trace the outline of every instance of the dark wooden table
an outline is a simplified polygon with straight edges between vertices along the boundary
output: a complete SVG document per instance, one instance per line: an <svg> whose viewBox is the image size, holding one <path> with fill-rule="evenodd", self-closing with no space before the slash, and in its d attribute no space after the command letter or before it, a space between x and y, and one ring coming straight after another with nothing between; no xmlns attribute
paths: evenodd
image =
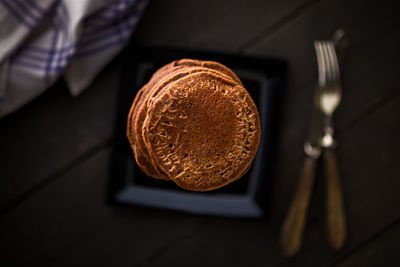
<svg viewBox="0 0 400 267"><path fill-rule="evenodd" d="M286 58L290 65L287 86L283 101L276 177L273 184L269 215L263 220L242 220L200 216L136 207L126 208L107 205L104 200L113 136L112 129L122 60L119 56L106 67L86 92L76 98L71 97L64 82L60 81L44 94L17 112L0 120L0 266L115 266L246 266L400 266L400 155L400 31L399 6L396 1L316 0L264 1L215 1L151 0L134 36L133 41L170 46ZM297 182L299 169L303 158L302 145L306 135L311 109L316 72L316 63L312 44L314 39L328 39L338 27L346 28L351 41L343 71L343 100L336 114L339 161L346 204L349 237L345 248L339 252L331 251L325 236L323 177L318 176L309 214L303 248L296 257L287 260L281 253L278 243L279 231Z"/></svg>

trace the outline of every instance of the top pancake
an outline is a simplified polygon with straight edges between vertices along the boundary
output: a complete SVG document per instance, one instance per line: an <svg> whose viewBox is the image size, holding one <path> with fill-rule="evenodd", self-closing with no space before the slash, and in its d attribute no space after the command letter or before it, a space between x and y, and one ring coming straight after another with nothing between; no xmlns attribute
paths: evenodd
<svg viewBox="0 0 400 267"><path fill-rule="evenodd" d="M260 123L257 109L250 96L243 86L229 76L201 70L190 74L168 83L155 95L147 100L147 115L143 123L143 133L149 154L154 163L172 180L181 187L188 190L204 191L219 188L241 177L249 167L256 153L260 138Z"/></svg>
<svg viewBox="0 0 400 267"><path fill-rule="evenodd" d="M150 176L162 179L168 179L167 177L152 160L148 154L146 145L142 137L142 130L143 122L147 114L147 99L150 94L154 96L161 90L169 83L183 77L189 73L198 71L200 71L192 68L196 66L205 66L202 68L208 68L209 71L219 71L218 75L227 75L241 85L240 81L237 77L230 69L219 63L211 61L203 61L187 59L181 59L183 60L178 60L164 66L155 73L150 80L139 92L136 97L132 106L128 120L128 137L135 153L135 157L138 164L145 173Z"/></svg>

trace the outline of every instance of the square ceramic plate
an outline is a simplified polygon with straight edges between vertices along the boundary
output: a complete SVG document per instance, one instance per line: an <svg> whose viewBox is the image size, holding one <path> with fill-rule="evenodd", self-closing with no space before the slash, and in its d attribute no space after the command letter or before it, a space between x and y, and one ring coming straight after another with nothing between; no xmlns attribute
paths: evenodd
<svg viewBox="0 0 400 267"><path fill-rule="evenodd" d="M251 57L210 52L175 49L163 47L135 46L131 45L124 52L125 61L118 100L115 128L115 143L112 154L108 192L108 198L111 202L162 208L200 214L237 217L260 217L265 215L269 194L268 189L274 174L274 162L275 150L274 145L277 141L277 124L279 117L280 96L282 93L287 65L285 61L278 59ZM133 154L126 136L126 126L128 113L133 100L137 92L150 78L155 71L162 66L174 60L183 58L188 58L217 61L229 67L235 72L251 95L257 106L260 115L262 134L259 148L251 168L242 178L222 188L207 192L197 192L185 191L173 183L147 177L136 164Z"/></svg>

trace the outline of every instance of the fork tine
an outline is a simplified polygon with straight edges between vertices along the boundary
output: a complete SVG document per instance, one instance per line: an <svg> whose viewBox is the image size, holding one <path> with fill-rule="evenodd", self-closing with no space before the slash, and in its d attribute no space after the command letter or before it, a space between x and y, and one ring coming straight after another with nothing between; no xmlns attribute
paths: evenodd
<svg viewBox="0 0 400 267"><path fill-rule="evenodd" d="M328 50L330 65L332 66L333 76L334 74L334 79L335 81L339 81L340 79L340 74L339 70L338 61L335 49L333 43L329 42L328 46Z"/></svg>
<svg viewBox="0 0 400 267"><path fill-rule="evenodd" d="M314 44L315 49L317 58L318 70L318 74L319 80L318 78L319 86L322 87L326 85L326 62L323 51L322 41L315 41Z"/></svg>
<svg viewBox="0 0 400 267"><path fill-rule="evenodd" d="M329 72L329 66L324 47L324 41L317 41L317 45L316 49L317 55L318 65L319 79L319 83L320 87L326 87L329 82L330 78L328 74Z"/></svg>
<svg viewBox="0 0 400 267"><path fill-rule="evenodd" d="M329 90L334 80L334 73L332 64L329 54L328 42L324 41L322 47L323 45L323 51L322 49L323 55L323 56L326 66L326 72L327 88L325 89Z"/></svg>

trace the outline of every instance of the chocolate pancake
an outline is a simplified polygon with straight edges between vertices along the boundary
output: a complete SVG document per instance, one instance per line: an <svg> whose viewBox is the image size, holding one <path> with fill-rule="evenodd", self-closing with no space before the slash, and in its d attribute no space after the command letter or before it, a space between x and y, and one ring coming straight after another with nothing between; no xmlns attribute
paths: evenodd
<svg viewBox="0 0 400 267"><path fill-rule="evenodd" d="M202 65L207 66L206 68L213 70L220 71L222 75L228 75L241 84L240 80L237 77L230 69L219 63L211 61L203 61L187 59L181 59L183 60L178 60L171 63L158 70L152 77L149 82L141 91L140 95L138 94L134 102L137 103L135 107L131 112L133 113L131 120L133 121L132 125L134 129L131 135L133 135L133 140L131 143L132 147L136 145L136 150L140 153L135 153L135 157L138 164L147 175L157 178L164 179L168 179L158 167L151 159L147 151L146 145L142 137L142 125L147 113L147 105L144 105L150 92L153 92L155 87L160 91L169 82L182 77L187 74L179 73L179 71L183 71L191 67ZM163 79L164 81L161 86L154 86L160 83ZM169 75L173 75L174 78L170 79ZM168 82L164 82L166 78ZM197 71L192 69L191 69L191 71Z"/></svg>
<svg viewBox="0 0 400 267"><path fill-rule="evenodd" d="M151 105L152 101L157 98L158 95L170 84L190 74L198 72L206 72L213 73L218 76L222 77L235 83L230 77L225 75L218 71L213 70L209 68L197 67L189 67L173 72L162 80L152 89L147 98L143 106L146 105L147 108L143 107L142 109L146 109L146 117L147 115L148 109ZM138 128L144 123L141 121L139 121L139 114L135 123L136 133L140 133L140 130L142 130L143 143L145 144L146 148L148 148L148 141L144 138L143 133L143 129ZM156 164L154 160L150 155L150 159L153 161L153 165L158 167L157 162ZM139 145L142 143L139 139ZM141 118L145 119L145 115ZM163 172L161 169L161 173Z"/></svg>
<svg viewBox="0 0 400 267"><path fill-rule="evenodd" d="M166 84L150 102L147 108L147 115L143 123L143 136L145 137L148 151L151 158L155 163L170 179L183 188L188 190L203 191L219 188L241 177L250 166L257 150L260 138L260 123L257 109L249 94L243 87L230 77L202 70L198 72L194 72Z"/></svg>
<svg viewBox="0 0 400 267"><path fill-rule="evenodd" d="M134 153L135 159L140 168L146 173L146 175L159 178L157 177L159 176L157 172L155 172L151 164L147 161L145 157L143 157L142 152L138 150L135 144L136 142L136 137L133 130L134 116L136 114L137 106L138 101L146 87L143 87L137 94L132 105L128 116L127 125L127 137ZM160 177L161 179L164 177Z"/></svg>
<svg viewBox="0 0 400 267"><path fill-rule="evenodd" d="M138 147L138 143L143 140L142 139L139 134L135 134L135 125L136 117L138 110L144 102L146 96L150 90L158 81L172 72L182 68L187 65L191 66L194 61L189 59L185 60L181 60L183 64L175 64L179 61L172 62L164 66L155 72L150 80L137 94L132 105L128 118L128 124L127 135L133 151L137 163L142 170L149 176L154 177L160 179L168 180L168 177L161 172L157 167L152 164L147 152L147 148L142 148ZM140 128L142 127L142 123L140 123Z"/></svg>
<svg viewBox="0 0 400 267"><path fill-rule="evenodd" d="M136 161L139 166L146 174L146 175L160 179L168 180L167 176L161 173L158 168L154 168L148 155L147 150L139 149L137 145L142 138L135 133L135 123L138 110L141 106L149 89L163 77L167 75L176 68L173 68L174 62L171 62L161 68L154 74L150 80L137 94L132 105L128 118L127 131L127 135L131 145Z"/></svg>

